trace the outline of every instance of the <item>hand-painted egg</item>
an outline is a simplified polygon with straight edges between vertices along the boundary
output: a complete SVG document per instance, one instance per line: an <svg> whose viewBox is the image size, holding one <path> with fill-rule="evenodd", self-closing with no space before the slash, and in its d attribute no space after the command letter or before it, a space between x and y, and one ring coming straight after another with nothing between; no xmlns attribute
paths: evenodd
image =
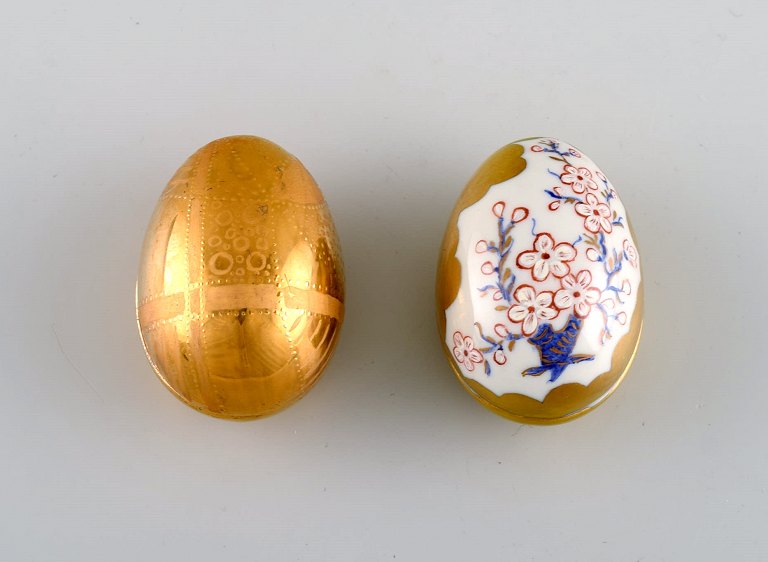
<svg viewBox="0 0 768 562"><path fill-rule="evenodd" d="M236 136L216 140L197 151L179 168L160 197L146 234L137 286L137 316L141 337L148 357L158 376L177 397L197 410L213 416L236 419L258 418L277 412L303 396L317 380L334 350L344 313L344 276L334 224L320 189L300 161L270 141L250 136Z"/></svg>
<svg viewBox="0 0 768 562"><path fill-rule="evenodd" d="M547 424L564 422L588 412L607 398L621 382L637 350L642 324L643 298L639 257L627 213L612 184L594 162L572 146L551 138L530 138L509 144L492 155L474 175L457 201L445 233L438 266L437 299L439 333L450 364L467 391L484 406L501 415L524 423Z"/></svg>

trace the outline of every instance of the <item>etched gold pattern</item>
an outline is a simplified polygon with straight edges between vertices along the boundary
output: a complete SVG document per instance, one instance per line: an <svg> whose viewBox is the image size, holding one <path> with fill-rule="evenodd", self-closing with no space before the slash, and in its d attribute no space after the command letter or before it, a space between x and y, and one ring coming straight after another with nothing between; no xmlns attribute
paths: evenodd
<svg viewBox="0 0 768 562"><path fill-rule="evenodd" d="M137 319L145 351L158 376L177 397L197 410L213 416L235 419L259 418L277 412L302 397L316 381L333 353L344 314L344 276L334 224L319 188L302 164L280 147L264 139L247 136L221 138L200 149L179 168L161 196L146 233L137 285Z"/></svg>

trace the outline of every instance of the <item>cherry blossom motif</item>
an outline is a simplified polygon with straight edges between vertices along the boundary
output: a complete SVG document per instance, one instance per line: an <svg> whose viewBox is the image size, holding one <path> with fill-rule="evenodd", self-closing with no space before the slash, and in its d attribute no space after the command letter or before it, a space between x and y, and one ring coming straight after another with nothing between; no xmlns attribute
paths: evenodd
<svg viewBox="0 0 768 562"><path fill-rule="evenodd" d="M542 177L543 199L537 199L529 207L514 207L514 203L491 198L486 219L495 224L499 233L474 242L477 266L486 277L477 289L489 309L506 313L506 317L486 332L480 323L475 324L477 331L468 338L457 332L454 336L456 360L467 370L484 371L490 378L494 371L512 366L516 372L519 340L524 339L523 350L527 353L533 348L538 351L539 364L521 371L521 376L537 376L550 371L550 382L555 382L569 365L594 359L594 355L575 353L582 338L603 344L623 331L618 328L632 322L631 297L637 290L637 270L625 275L630 268L640 268L638 253L625 229L626 224L617 195L603 173L577 150L553 140L542 139L528 149L528 155L547 165ZM570 213L570 207L576 212L578 232L557 239L545 228L537 234L535 221L530 229L512 230L516 224L533 217L538 221L541 213ZM529 246L513 246L513 242L528 239L529 230L533 239ZM562 168L552 168L551 160L561 161ZM479 350L474 348L473 337L478 337Z"/></svg>
<svg viewBox="0 0 768 562"><path fill-rule="evenodd" d="M574 192L578 194L584 193L586 189L597 190L598 188L596 183L592 178L592 174L587 168L583 167L577 168L573 166L567 165L564 168L564 172L560 177L561 181L566 185L570 185Z"/></svg>
<svg viewBox="0 0 768 562"><path fill-rule="evenodd" d="M507 359L503 349L498 349L494 352L493 357L494 361L499 365L503 365L506 363Z"/></svg>
<svg viewBox="0 0 768 562"><path fill-rule="evenodd" d="M511 222L516 223L520 222L526 219L529 213L528 209L524 207L516 207L512 212L510 218ZM493 205L492 210L493 214L498 218L503 218L504 212L507 204L503 201L498 201Z"/></svg>
<svg viewBox="0 0 768 562"><path fill-rule="evenodd" d="M552 236L548 233L540 233L535 238L532 250L521 252L517 257L516 264L523 269L531 269L532 278L538 281L543 281L551 274L558 278L562 278L570 272L569 262L574 260L576 256L576 251L573 245L565 242L555 245Z"/></svg>
<svg viewBox="0 0 768 562"><path fill-rule="evenodd" d="M606 177L600 170L596 170L595 173L595 174L599 180L605 183L609 182L608 181Z"/></svg>
<svg viewBox="0 0 768 562"><path fill-rule="evenodd" d="M494 326L494 331L498 337L502 339L506 339L509 334L510 333L508 329L504 324L498 323Z"/></svg>
<svg viewBox="0 0 768 562"><path fill-rule="evenodd" d="M488 261L485 261L481 266L481 272L486 275L490 275L494 273L495 272L495 268L492 262Z"/></svg>
<svg viewBox="0 0 768 562"><path fill-rule="evenodd" d="M554 303L559 309L564 310L573 307L575 314L579 317L583 318L588 315L593 305L598 302L601 295L601 291L595 287L591 287L592 276L589 270L582 270L575 276L571 274L565 277L561 281L562 289L558 290L554 298Z"/></svg>
<svg viewBox="0 0 768 562"><path fill-rule="evenodd" d="M474 348L474 344L472 338L468 336L464 336L457 330L453 336L454 347L453 354L458 363L466 368L470 372L474 371L475 365L483 362L482 352Z"/></svg>
<svg viewBox="0 0 768 562"><path fill-rule="evenodd" d="M621 288L621 292L626 295L631 295L631 283L626 279L622 281Z"/></svg>
<svg viewBox="0 0 768 562"><path fill-rule="evenodd" d="M560 207L561 203L560 199L556 199L556 200L549 203L548 207L550 211L556 211ZM554 194L558 196L562 196L561 190L561 186L556 186L551 188L551 190Z"/></svg>
<svg viewBox="0 0 768 562"><path fill-rule="evenodd" d="M524 220L528 217L529 211L526 207L518 207L513 210L511 217L511 221L514 223L522 222Z"/></svg>
<svg viewBox="0 0 768 562"><path fill-rule="evenodd" d="M625 239L623 243L623 249L627 259L633 267L637 268L638 262L638 257L636 249L629 241L628 239Z"/></svg>
<svg viewBox="0 0 768 562"><path fill-rule="evenodd" d="M595 262L599 262L601 259L601 257L598 251L594 248L591 247L586 250L586 256L588 260Z"/></svg>
<svg viewBox="0 0 768 562"><path fill-rule="evenodd" d="M514 291L514 297L517 303L511 306L508 311L508 318L514 323L522 323L522 332L526 337L534 334L539 324L539 320L550 320L556 317L559 312L553 305L553 293L550 291L543 291L537 294L534 288L530 285L522 284Z"/></svg>
<svg viewBox="0 0 768 562"><path fill-rule="evenodd" d="M509 329L505 325L501 323L497 323L494 327L494 331L495 333L501 341L507 340L510 333ZM507 361L506 353L503 348L495 349L493 356L494 361L499 365L504 365Z"/></svg>
<svg viewBox="0 0 768 562"><path fill-rule="evenodd" d="M598 233L601 229L608 233L612 232L611 215L611 211L608 205L600 202L594 194L588 193L586 196L586 202L575 204L575 210L577 214L585 218L584 224L586 229L593 233Z"/></svg>

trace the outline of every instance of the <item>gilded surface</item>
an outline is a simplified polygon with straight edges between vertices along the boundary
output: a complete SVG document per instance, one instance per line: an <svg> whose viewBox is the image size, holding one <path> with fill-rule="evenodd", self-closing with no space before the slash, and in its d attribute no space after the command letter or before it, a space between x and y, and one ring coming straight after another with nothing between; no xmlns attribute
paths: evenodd
<svg viewBox="0 0 768 562"><path fill-rule="evenodd" d="M457 223L460 212L475 203L483 197L491 186L501 183L520 174L526 168L526 161L522 158L523 147L516 144L510 144L503 147L486 160L470 180L460 196L450 216L442 244L438 261L436 290L438 327L440 335L444 337L446 324L445 311L457 296L460 284L460 264L455 257L459 236Z"/></svg>
<svg viewBox="0 0 768 562"><path fill-rule="evenodd" d="M455 363L451 351L446 344L446 311L458 295L460 283L461 265L455 257L459 236L457 224L460 213L481 199L491 187L514 177L526 169L523 146L513 143L502 148L487 159L470 180L453 209L444 237L438 261L436 290L438 331L443 349L454 372L467 391L485 407L498 414L519 422L537 424L554 424L568 421L589 412L605 400L618 386L627 372L636 353L642 329L643 313L643 285L637 287L637 302L628 333L622 337L612 356L610 369L601 374L586 386L575 383L566 384L554 389L541 401L516 393L509 393L498 396L480 384L465 377Z"/></svg>
<svg viewBox="0 0 768 562"><path fill-rule="evenodd" d="M344 279L338 241L330 214L318 186L300 162L275 144L256 137L240 136L216 140L196 152L174 175L162 195L146 233L137 287L137 317L145 350L158 375L174 394L192 407L210 415L239 419L256 418L275 413L300 398L316 381L333 352L344 313Z"/></svg>

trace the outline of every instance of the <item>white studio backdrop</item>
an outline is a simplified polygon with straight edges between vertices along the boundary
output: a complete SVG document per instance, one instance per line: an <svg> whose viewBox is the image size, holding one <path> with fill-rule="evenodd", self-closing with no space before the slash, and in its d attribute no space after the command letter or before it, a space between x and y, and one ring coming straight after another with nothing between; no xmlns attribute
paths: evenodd
<svg viewBox="0 0 768 562"><path fill-rule="evenodd" d="M0 234L3 266L0 325L0 561L252 560L257 561L467 561L471 560L686 561L763 560L768 557L768 468L765 348L768 314L762 285L768 275L764 149L768 76L768 4L759 0L661 2L526 1L91 2L7 2L0 11ZM450 210L467 180L484 159L503 144L532 135L553 135L579 146L607 172L631 214L643 260L646 295L646 327L635 364L621 388L600 409L570 424L544 428L516 425L485 411L462 390L442 356L434 322L434 275L439 245ZM304 400L277 416L249 424L205 418L175 400L157 380L143 354L135 323L133 293L141 241L152 210L165 183L189 154L215 137L244 133L271 138L301 159L322 187L338 227L347 274L347 316L339 347L322 380Z"/></svg>

